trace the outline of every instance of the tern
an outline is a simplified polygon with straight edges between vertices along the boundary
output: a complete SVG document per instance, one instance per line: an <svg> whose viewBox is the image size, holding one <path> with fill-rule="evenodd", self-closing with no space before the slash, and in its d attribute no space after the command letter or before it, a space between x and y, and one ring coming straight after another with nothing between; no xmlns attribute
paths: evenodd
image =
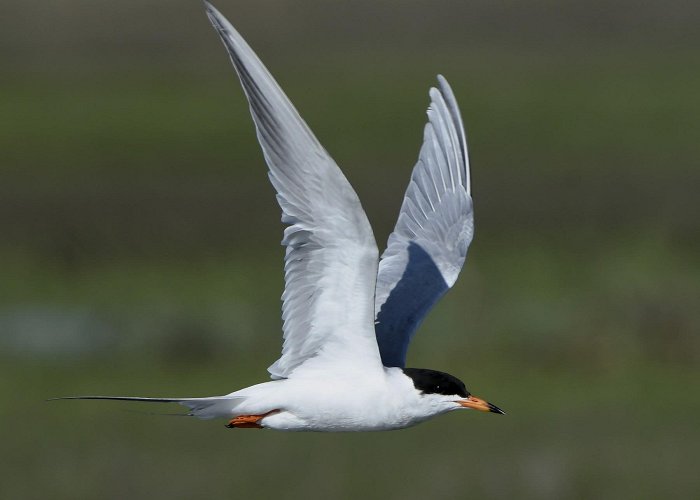
<svg viewBox="0 0 700 500"><path fill-rule="evenodd" d="M288 431L374 431L406 428L451 411L469 409L504 414L502 410L469 392L462 380L441 371L405 367L408 344L430 308L455 284L472 240L474 224L466 137L456 99L447 81L438 75L438 87L429 89L430 103L423 142L393 231L381 259L370 225L357 195L335 162L326 152L266 68L233 26L210 4L205 2L207 15L224 44L243 87L286 227L282 243L286 248L284 263L285 281L282 312L284 341L281 357L267 369L273 379L223 396L196 398L160 398L101 396L81 396L56 399L105 399L182 404L189 409L188 415L204 419L227 418L229 428L265 428Z"/></svg>

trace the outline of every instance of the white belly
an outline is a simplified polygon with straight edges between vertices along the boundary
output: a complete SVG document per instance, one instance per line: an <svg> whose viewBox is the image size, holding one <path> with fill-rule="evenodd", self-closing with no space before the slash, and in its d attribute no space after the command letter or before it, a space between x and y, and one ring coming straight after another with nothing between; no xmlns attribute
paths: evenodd
<svg viewBox="0 0 700 500"><path fill-rule="evenodd" d="M393 368L379 381L376 377L364 379L360 377L315 379L289 379L266 383L245 389L236 393L247 398L235 408L235 415L261 415L277 409L258 423L265 428L289 431L319 431L332 432L373 431L397 429L414 425L436 415L432 412L426 412L411 381L400 372Z"/></svg>

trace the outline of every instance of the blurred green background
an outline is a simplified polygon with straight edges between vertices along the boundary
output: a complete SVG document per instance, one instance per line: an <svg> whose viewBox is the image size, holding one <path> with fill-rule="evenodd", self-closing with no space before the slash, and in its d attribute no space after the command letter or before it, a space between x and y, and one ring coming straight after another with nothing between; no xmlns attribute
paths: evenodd
<svg viewBox="0 0 700 500"><path fill-rule="evenodd" d="M687 1L354 1L221 0L216 3L255 48L358 191L381 246L391 230L421 142L428 88L442 72L454 86L466 123L471 151L477 232L461 279L424 324L410 352L409 364L453 372L473 391L506 409L508 416L454 413L409 430L376 434L323 435L226 430L221 423L143 414L171 409L107 402L43 402L47 397L77 394L196 396L222 394L265 379L280 350L281 223L244 98L223 49L197 1L30 1L0 5L0 332L1 498L281 498L700 498L700 387L700 265L698 221L700 78L700 3Z"/></svg>

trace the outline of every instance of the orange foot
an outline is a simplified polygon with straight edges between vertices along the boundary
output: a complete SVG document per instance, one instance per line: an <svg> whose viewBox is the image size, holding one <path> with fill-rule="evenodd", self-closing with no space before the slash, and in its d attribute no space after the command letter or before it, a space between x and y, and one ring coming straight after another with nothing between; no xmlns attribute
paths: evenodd
<svg viewBox="0 0 700 500"><path fill-rule="evenodd" d="M261 429L264 427L258 423L264 418L272 414L278 413L280 410L273 410L261 415L240 415L233 418L226 426L228 428L254 428Z"/></svg>

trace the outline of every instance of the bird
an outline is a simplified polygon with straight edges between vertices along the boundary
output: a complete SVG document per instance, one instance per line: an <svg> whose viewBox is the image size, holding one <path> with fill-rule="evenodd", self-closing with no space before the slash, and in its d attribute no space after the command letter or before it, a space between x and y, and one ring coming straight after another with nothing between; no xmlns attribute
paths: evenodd
<svg viewBox="0 0 700 500"><path fill-rule="evenodd" d="M425 316L455 282L463 266L475 229L466 136L456 98L446 79L438 74L438 85L429 90L430 104L418 160L410 177L397 222L381 258L369 221L353 188L330 155L326 152L262 62L228 20L210 3L204 2L207 16L222 41L243 88L282 215L285 287L282 295L283 345L281 357L267 369L272 379L219 397L163 398L108 396L72 396L54 399L102 399L181 404L189 410L185 415L202 419L227 418L227 427L326 432L379 431L407 428L448 412L471 409L504 415L505 411L468 391L464 383L455 376L436 370L406 367L407 347Z"/></svg>

